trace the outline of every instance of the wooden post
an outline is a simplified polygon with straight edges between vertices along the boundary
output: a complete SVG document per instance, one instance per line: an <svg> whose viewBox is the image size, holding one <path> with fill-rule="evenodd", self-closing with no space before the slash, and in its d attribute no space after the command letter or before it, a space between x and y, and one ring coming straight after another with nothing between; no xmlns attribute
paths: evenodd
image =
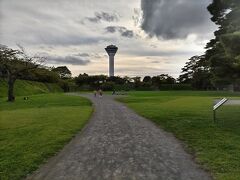
<svg viewBox="0 0 240 180"><path fill-rule="evenodd" d="M215 124L216 122L216 110L213 110L213 120Z"/></svg>
<svg viewBox="0 0 240 180"><path fill-rule="evenodd" d="M228 101L228 99L227 98L223 98L223 99L213 106L213 119L215 124L216 122L216 110L221 107L224 103Z"/></svg>

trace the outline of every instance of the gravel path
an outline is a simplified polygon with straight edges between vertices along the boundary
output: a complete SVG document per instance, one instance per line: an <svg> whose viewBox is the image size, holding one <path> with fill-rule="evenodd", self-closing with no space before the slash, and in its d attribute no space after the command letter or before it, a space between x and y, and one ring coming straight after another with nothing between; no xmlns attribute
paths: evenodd
<svg viewBox="0 0 240 180"><path fill-rule="evenodd" d="M165 132L151 122L136 114L120 103L116 102L109 96L105 96L101 98L96 98L91 95L84 95L94 103L95 111L90 121L83 131L76 136L60 153L51 159L37 171L26 179L47 180L97 180L129 180L205 180L212 178L194 162L191 156L185 152L181 143L169 133Z"/></svg>

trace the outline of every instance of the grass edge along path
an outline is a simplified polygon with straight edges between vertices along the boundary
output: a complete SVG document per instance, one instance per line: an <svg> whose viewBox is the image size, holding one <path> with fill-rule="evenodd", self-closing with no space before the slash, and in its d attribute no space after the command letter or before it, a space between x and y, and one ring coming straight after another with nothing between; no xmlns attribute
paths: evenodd
<svg viewBox="0 0 240 180"><path fill-rule="evenodd" d="M212 118L212 107L214 99L218 99L222 97L239 98L239 93L217 92L179 92L161 91L159 92L129 92L129 96L117 98L117 100L124 103L140 115L145 117L151 120L165 130L174 134L179 139L183 141L186 146L186 150L192 153L198 162L206 169L210 170L214 177L214 178L222 180L233 180L240 179L240 119L239 121L240 113L240 106L229 106L221 108L218 112L218 123L213 125Z"/></svg>
<svg viewBox="0 0 240 180"><path fill-rule="evenodd" d="M93 111L91 102L85 98L61 94L43 94L39 95L32 95L28 101L24 101L22 97L17 97L16 102L12 103L3 102L1 98L0 109L0 150L1 154L0 159L0 180L11 180L20 179L26 177L27 175L35 170L50 157L60 151L66 143L70 141L84 126L88 121Z"/></svg>

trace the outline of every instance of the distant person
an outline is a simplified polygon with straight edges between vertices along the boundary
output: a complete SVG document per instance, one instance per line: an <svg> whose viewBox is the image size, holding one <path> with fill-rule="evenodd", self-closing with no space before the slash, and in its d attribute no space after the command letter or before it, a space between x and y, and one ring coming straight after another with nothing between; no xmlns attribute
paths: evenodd
<svg viewBox="0 0 240 180"><path fill-rule="evenodd" d="M115 89L114 91L113 89L112 95L115 95L116 93Z"/></svg>
<svg viewBox="0 0 240 180"><path fill-rule="evenodd" d="M95 89L94 91L94 97L98 96L97 95L97 91Z"/></svg>
<svg viewBox="0 0 240 180"><path fill-rule="evenodd" d="M103 95L103 93L101 89L99 89L99 96L102 97Z"/></svg>

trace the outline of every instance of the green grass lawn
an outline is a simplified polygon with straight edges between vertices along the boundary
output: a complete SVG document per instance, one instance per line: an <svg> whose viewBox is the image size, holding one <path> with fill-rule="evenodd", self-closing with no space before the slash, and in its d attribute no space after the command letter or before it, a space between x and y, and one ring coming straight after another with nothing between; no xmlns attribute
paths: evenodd
<svg viewBox="0 0 240 180"><path fill-rule="evenodd" d="M213 122L213 115L212 110L213 102L215 98L229 97L235 99L240 99L240 94L221 92L196 92L192 91L187 92L181 91L176 92L172 91L158 92L130 92L128 97L118 99L126 104L131 108L141 115L150 119L167 131L174 133L177 138L185 142L187 146L187 150L193 153L199 163L211 172L215 178L222 180L235 180L240 179L240 106L224 106L217 112L218 121L215 125Z"/></svg>
<svg viewBox="0 0 240 180"><path fill-rule="evenodd" d="M90 101L84 98L80 97L61 94L43 94L41 95L36 95L30 96L30 100L24 101L22 97L17 97L16 102L14 103L7 103L2 97L0 100L0 179L3 180L7 179L12 180L24 178L29 173L38 168L38 166L61 149L75 134L83 128L92 113L92 107Z"/></svg>

